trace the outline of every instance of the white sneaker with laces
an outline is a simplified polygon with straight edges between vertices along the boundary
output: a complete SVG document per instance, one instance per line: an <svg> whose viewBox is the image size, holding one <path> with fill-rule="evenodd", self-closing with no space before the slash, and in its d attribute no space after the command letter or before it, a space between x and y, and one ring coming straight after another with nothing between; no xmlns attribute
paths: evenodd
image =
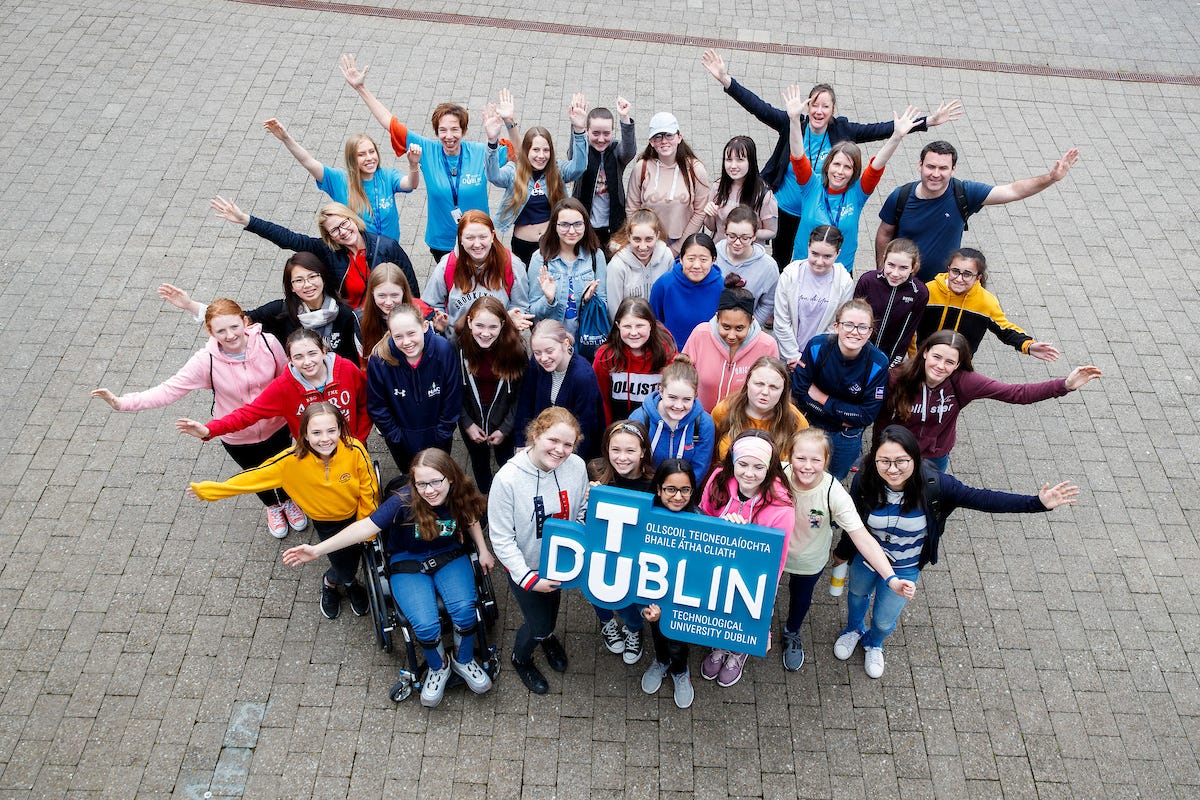
<svg viewBox="0 0 1200 800"><path fill-rule="evenodd" d="M835 657L841 660L847 660L851 655L858 644L863 634L857 630L853 630L839 636L835 642L833 649Z"/></svg>
<svg viewBox="0 0 1200 800"><path fill-rule="evenodd" d="M873 679L877 679L881 677L884 672L885 666L885 662L883 652L881 647L864 647L865 659L865 670L867 675Z"/></svg>

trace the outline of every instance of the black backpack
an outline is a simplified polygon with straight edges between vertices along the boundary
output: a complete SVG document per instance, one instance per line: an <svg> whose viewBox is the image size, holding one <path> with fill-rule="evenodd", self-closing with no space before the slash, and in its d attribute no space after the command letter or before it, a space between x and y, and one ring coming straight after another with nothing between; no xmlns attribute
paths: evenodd
<svg viewBox="0 0 1200 800"><path fill-rule="evenodd" d="M962 219L964 232L969 230L968 220L972 213L970 210L965 187L962 181L955 178L950 178L950 187L953 192L957 208ZM899 228L901 218L904 212L907 202L914 192L918 182L911 182L900 187L896 202L895 219L895 226Z"/></svg>

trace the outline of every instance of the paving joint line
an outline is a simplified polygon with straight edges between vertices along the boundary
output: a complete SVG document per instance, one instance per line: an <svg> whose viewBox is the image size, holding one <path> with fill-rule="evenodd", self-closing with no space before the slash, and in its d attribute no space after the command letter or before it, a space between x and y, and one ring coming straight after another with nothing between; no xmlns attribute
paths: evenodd
<svg viewBox="0 0 1200 800"><path fill-rule="evenodd" d="M473 15L411 10L317 0L227 0L240 4L403 20L603 39L765 53L769 54L956 70L1131 83L1200 86L1200 75L1141 72L1014 63L903 54L692 36L655 32L646 32L528 20L517 20Z"/></svg>

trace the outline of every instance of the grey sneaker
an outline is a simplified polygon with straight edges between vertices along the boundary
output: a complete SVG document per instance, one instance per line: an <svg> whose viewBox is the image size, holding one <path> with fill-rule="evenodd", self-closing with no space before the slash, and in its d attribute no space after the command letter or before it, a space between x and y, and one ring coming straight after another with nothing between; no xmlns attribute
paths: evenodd
<svg viewBox="0 0 1200 800"><path fill-rule="evenodd" d="M623 642L623 652L622 656L624 663L631 665L635 664L640 660L642 653L642 639L640 631L632 631L627 628L623 628L624 635Z"/></svg>
<svg viewBox="0 0 1200 800"><path fill-rule="evenodd" d="M613 654L621 654L625 651L626 641L620 630L616 617L615 616L604 624L600 631L605 643L606 648Z"/></svg>
<svg viewBox="0 0 1200 800"><path fill-rule="evenodd" d="M668 669L667 665L654 660L641 679L641 689L647 694L655 694L661 687L665 675Z"/></svg>
<svg viewBox="0 0 1200 800"><path fill-rule="evenodd" d="M473 659L465 664L460 662L455 658L448 658L451 669L464 680L470 690L476 694L483 694L492 688L492 680L479 664Z"/></svg>
<svg viewBox="0 0 1200 800"><path fill-rule="evenodd" d="M804 653L800 631L791 631L783 630L783 652L782 657L785 670L792 671L798 671L804 663Z"/></svg>
<svg viewBox="0 0 1200 800"><path fill-rule="evenodd" d="M847 660L854 651L863 635L860 631L853 630L839 636L835 642L833 649L835 657L841 660Z"/></svg>
<svg viewBox="0 0 1200 800"><path fill-rule="evenodd" d="M690 672L685 670L682 674L673 676L674 688L673 699L678 708L685 709L690 707L694 700L694 689L690 680Z"/></svg>

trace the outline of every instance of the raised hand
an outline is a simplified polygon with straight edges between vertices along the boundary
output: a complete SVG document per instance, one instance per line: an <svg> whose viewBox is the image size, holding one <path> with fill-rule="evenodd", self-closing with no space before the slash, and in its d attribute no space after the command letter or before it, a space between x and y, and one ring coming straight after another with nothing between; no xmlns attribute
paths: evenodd
<svg viewBox="0 0 1200 800"><path fill-rule="evenodd" d="M121 407L120 401L111 391L106 388L99 388L90 392L90 396L104 400L109 405L115 410L120 411Z"/></svg>
<svg viewBox="0 0 1200 800"><path fill-rule="evenodd" d="M554 279L544 264L538 275L538 282L546 300L549 305L554 305L556 294L556 284Z"/></svg>
<svg viewBox="0 0 1200 800"><path fill-rule="evenodd" d="M1080 489L1068 481L1064 481L1053 487L1048 483L1044 484L1037 494L1046 510L1052 510L1062 505L1074 504L1080 494Z"/></svg>
<svg viewBox="0 0 1200 800"><path fill-rule="evenodd" d="M505 88L500 90L499 95L499 102L495 104L496 111L505 124L511 125L515 123L515 103L513 95L509 89Z"/></svg>
<svg viewBox="0 0 1200 800"><path fill-rule="evenodd" d="M1071 391L1077 390L1092 380L1102 376L1102 371L1096 366L1089 365L1076 367L1068 376L1065 382L1067 389Z"/></svg>
<svg viewBox="0 0 1200 800"><path fill-rule="evenodd" d="M1073 148L1054 164L1049 173L1052 181L1057 182L1065 178L1070 170L1079 160L1079 148Z"/></svg>
<svg viewBox="0 0 1200 800"><path fill-rule="evenodd" d="M587 103L586 97L581 93L576 93L572 97L568 110L568 116L574 132L581 132L585 130L587 114L590 110Z"/></svg>
<svg viewBox="0 0 1200 800"><path fill-rule="evenodd" d="M581 302L584 303L588 302L597 290L599 283L598 279L590 281L581 295Z"/></svg>
<svg viewBox="0 0 1200 800"><path fill-rule="evenodd" d="M963 105L959 99L955 99L948 101L943 101L935 112L927 118L926 124L928 128L932 128L948 122L955 121L961 118L964 114L964 110Z"/></svg>
<svg viewBox="0 0 1200 800"><path fill-rule="evenodd" d="M410 143L406 155L408 161L411 169L415 170L419 167L422 154L422 150L420 145L415 143Z"/></svg>
<svg viewBox="0 0 1200 800"><path fill-rule="evenodd" d="M207 439L210 434L208 427L196 421L185 418L181 418L176 421L176 428L180 433L192 436L201 439Z"/></svg>
<svg viewBox="0 0 1200 800"><path fill-rule="evenodd" d="M712 49L704 51L701 58L702 62L711 75L727 89L731 85L732 79L723 59L719 53Z"/></svg>
<svg viewBox="0 0 1200 800"><path fill-rule="evenodd" d="M241 210L235 203L220 196L216 196L210 200L210 205L215 211L218 218L223 219L244 227L250 222L250 216Z"/></svg>
<svg viewBox="0 0 1200 800"><path fill-rule="evenodd" d="M340 59L340 69L348 85L356 91L365 85L365 77L369 67L357 68L354 54L343 54Z"/></svg>
<svg viewBox="0 0 1200 800"><path fill-rule="evenodd" d="M525 313L521 308L513 308L508 311L509 318L518 332L523 332L531 327L534 319L534 315Z"/></svg>
<svg viewBox="0 0 1200 800"><path fill-rule="evenodd" d="M616 104L618 115L623 122L628 122L631 115L631 103L621 95L616 98Z"/></svg>
<svg viewBox="0 0 1200 800"><path fill-rule="evenodd" d="M808 115L811 102L811 98L807 94L799 85L793 84L784 89L782 95L785 102L785 108L790 118L794 120L800 119Z"/></svg>
<svg viewBox="0 0 1200 800"><path fill-rule="evenodd" d="M483 117L485 133L489 142L494 143L498 142L504 127L503 118L499 115L496 104L490 102L485 108Z"/></svg>
<svg viewBox="0 0 1200 800"><path fill-rule="evenodd" d="M157 293L161 299L182 310L192 312L192 301L189 295L186 291L168 283L163 283L157 289Z"/></svg>
<svg viewBox="0 0 1200 800"><path fill-rule="evenodd" d="M894 116L894 133L902 137L907 134L916 126L920 113L916 107L909 105L904 111Z"/></svg>
<svg viewBox="0 0 1200 800"><path fill-rule="evenodd" d="M288 135L284 126L277 118L271 118L263 122L263 127L274 136L281 141L287 141Z"/></svg>

